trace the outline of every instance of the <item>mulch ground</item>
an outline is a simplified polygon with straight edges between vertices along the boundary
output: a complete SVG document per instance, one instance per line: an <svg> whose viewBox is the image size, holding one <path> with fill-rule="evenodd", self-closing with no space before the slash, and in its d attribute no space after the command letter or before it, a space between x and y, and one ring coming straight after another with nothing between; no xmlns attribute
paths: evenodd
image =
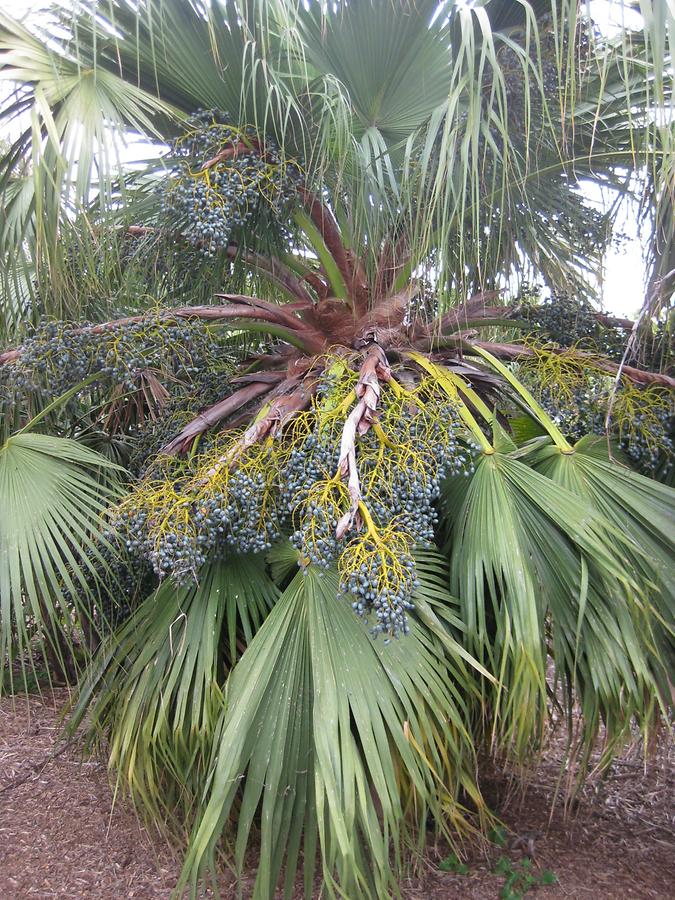
<svg viewBox="0 0 675 900"><path fill-rule="evenodd" d="M77 742L59 752L59 712L67 698L66 691L57 690L40 697L0 699L0 900L88 898L108 900L168 898L176 881L180 861L158 835L149 833L121 800L114 804L104 764L84 757ZM437 865L449 850L430 851L412 879L402 885L404 900L490 900L499 898L505 879L493 871L498 856L507 855L516 866L531 855L534 875L550 869L557 876L557 884L536 888L526 897L619 900L675 897L675 780L672 745L664 740L658 753L646 768L637 747L616 762L605 779L595 778L587 785L572 814L563 815L562 804L552 805L559 768L553 752L523 794L497 776L487 784L488 799L512 832L505 849L496 848L468 859L468 873L441 872ZM225 872L220 888L224 900L237 896L231 877ZM254 871L243 884L242 895L250 898Z"/></svg>

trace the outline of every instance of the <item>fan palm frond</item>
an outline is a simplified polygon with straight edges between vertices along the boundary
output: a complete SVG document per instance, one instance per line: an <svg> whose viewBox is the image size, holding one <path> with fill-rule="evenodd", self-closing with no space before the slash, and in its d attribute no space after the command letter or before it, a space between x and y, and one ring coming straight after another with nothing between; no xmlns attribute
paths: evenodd
<svg viewBox="0 0 675 900"><path fill-rule="evenodd" d="M493 744L524 756L542 741L548 706L547 666L549 655L554 663L556 680L562 684L570 729L573 723L572 697L578 699L584 716L583 745L592 746L601 722L605 724L609 745L626 736L632 715L648 724L654 709L644 710L645 691L655 697L658 692L654 677L662 662L653 647L654 617L646 613L638 578L623 564L623 541L617 527L568 489L534 471L512 453L482 454L472 478L449 480L443 501L448 520L452 591L461 601L467 648L499 679L496 688L484 681Z"/></svg>
<svg viewBox="0 0 675 900"><path fill-rule="evenodd" d="M325 882L330 893L377 898L395 887L394 870L401 864L398 852L406 835L422 842L428 812L440 824L449 819L459 828L465 816L457 797L464 794L482 808L473 773L473 750L465 728L461 685L450 697L448 663L442 650L424 630L416 627L405 641L386 646L373 641L346 601L337 597L337 576L309 569L296 575L237 664L227 684L226 701L215 736L208 794L200 811L189 848L182 881L195 883L199 873L205 872L227 822L236 807L235 860L240 871L257 812L260 808L260 857L254 897L270 897L285 865L285 894L291 895L302 844L307 894L311 893L317 843L320 848ZM389 861L392 842L395 862Z"/></svg>
<svg viewBox="0 0 675 900"><path fill-rule="evenodd" d="M88 740L95 743L104 733L109 739L109 765L116 772L117 784L147 814L152 814L157 821L179 821L178 833L192 815L192 805L198 802L212 747L215 726L225 703L223 689L227 665L233 666L273 606L278 594L260 559L241 557L211 564L202 571L199 582L180 587L168 579L136 609L118 632L101 648L82 685L68 728L77 729L85 714L89 713Z"/></svg>
<svg viewBox="0 0 675 900"><path fill-rule="evenodd" d="M548 444L531 451L531 459L535 468L588 503L613 525L617 532L627 538L622 544L621 553L643 588L645 600L654 604L659 618L652 625L668 658L670 670L675 658L675 574L673 570L673 559L675 555L675 517L672 488L630 470L625 465L609 459L607 443L583 438L575 447L573 453L562 454Z"/></svg>
<svg viewBox="0 0 675 900"><path fill-rule="evenodd" d="M117 494L114 485L103 486L97 474L104 469L111 475L118 468L98 454L71 440L42 434L20 433L8 438L0 450L0 505L3 511L0 524L0 652L12 671L12 663L37 649L55 655L61 668L66 671L66 652L72 645L73 611L84 624L91 618L91 582L97 560L105 568L101 542L97 538L101 530L101 514Z"/></svg>

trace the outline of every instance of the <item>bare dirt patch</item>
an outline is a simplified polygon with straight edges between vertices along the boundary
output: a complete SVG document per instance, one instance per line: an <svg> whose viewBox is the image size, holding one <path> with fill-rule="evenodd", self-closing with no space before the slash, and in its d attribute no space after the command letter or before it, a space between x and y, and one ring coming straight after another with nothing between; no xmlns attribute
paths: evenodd
<svg viewBox="0 0 675 900"><path fill-rule="evenodd" d="M40 697L0 700L0 896L1 900L88 898L111 900L168 898L176 881L180 861L158 835L149 833L125 804L113 802L104 764L84 757L77 741L59 752L59 712L68 697L65 691L57 690ZM440 848L422 861L416 877L403 884L404 900L491 900L499 897L506 878L493 872L498 857L506 856L517 865L531 854L534 875L550 869L557 876L558 884L538 888L527 897L609 900L646 900L675 897L675 780L672 749L665 744L645 772L642 759L634 750L616 763L607 778L591 780L571 817L564 818L559 803L550 814L558 769L554 758L546 763L523 795L512 791L505 780L497 777L486 786L489 800L513 833L505 847L469 857L467 874L439 871L438 862L450 852ZM225 900L237 896L232 880L225 873L220 889ZM243 887L243 897L251 896L253 872Z"/></svg>

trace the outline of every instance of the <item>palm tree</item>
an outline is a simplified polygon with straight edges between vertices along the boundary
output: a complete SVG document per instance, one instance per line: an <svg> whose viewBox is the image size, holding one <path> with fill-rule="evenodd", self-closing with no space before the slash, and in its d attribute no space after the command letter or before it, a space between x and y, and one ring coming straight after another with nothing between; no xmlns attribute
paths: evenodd
<svg viewBox="0 0 675 900"><path fill-rule="evenodd" d="M469 4L379 0L352 4L116 2L81 10L42 37L0 15L3 73L19 85L3 116L31 116L2 160L4 291L18 312L5 332L14 345L0 356L6 441L0 452L0 495L12 514L0 527L0 636L6 657L30 653L37 636L65 663L73 614L88 637L71 728L86 720L90 741L105 737L111 765L137 805L189 840L180 886L196 886L224 847L240 871L255 835L260 844L255 896L271 897L281 880L290 895L299 867L310 895L318 857L328 893L367 898L393 893L409 849L422 847L428 826L456 842L490 822L477 775L478 753L487 748L504 763L528 761L543 744L552 701L562 708L582 774L599 742L604 765L634 726L654 728L667 703L673 644L672 489L629 468L609 435L570 441L550 415L551 398L592 383L608 391L607 411L627 430L668 412L674 379L623 353L628 323L597 314L588 303L608 224L586 205L575 181L583 176L621 187L628 168L644 181L660 235L654 259L661 265L673 161L668 70L673 18L667 4L653 4L653 20L612 40L595 35L574 2ZM554 289L580 294L564 341L542 343L565 304L503 303L499 289L534 270ZM115 138L134 131L152 141L148 160L135 167L114 159ZM668 449L665 433L646 438L649 452ZM519 339L538 324L540 340Z"/></svg>

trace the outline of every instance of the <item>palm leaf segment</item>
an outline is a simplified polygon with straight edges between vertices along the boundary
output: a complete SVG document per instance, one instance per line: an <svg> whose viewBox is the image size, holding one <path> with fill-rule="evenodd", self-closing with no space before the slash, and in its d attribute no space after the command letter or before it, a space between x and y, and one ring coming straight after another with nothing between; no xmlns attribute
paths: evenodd
<svg viewBox="0 0 675 900"><path fill-rule="evenodd" d="M63 629L63 622L69 622L74 612L84 627L90 626L92 586L96 581L96 562L104 568L106 544L100 540L101 516L116 495L115 488L101 483L101 471L106 469L113 478L117 468L101 456L73 441L41 434L19 433L8 439L0 449L0 496L3 513L0 522L0 649L11 679L14 660L28 655L32 663L34 651L39 649L55 658L58 667L65 671L70 661L71 628Z"/></svg>

